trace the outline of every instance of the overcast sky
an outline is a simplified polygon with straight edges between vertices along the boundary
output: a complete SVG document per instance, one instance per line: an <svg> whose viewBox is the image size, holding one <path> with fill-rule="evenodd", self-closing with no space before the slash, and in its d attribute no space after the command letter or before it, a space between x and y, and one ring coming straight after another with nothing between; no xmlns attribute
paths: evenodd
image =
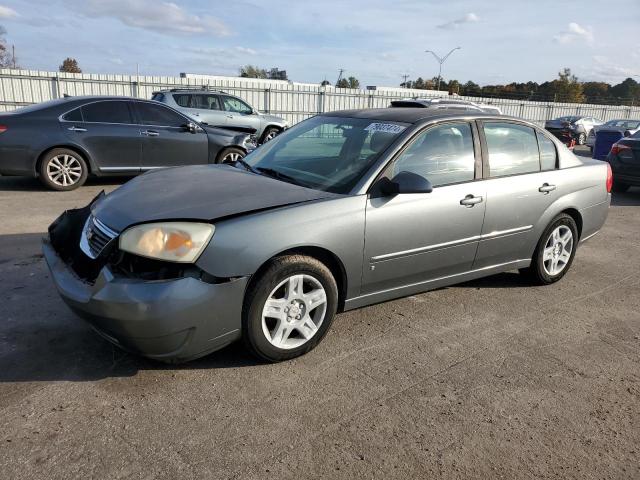
<svg viewBox="0 0 640 480"><path fill-rule="evenodd" d="M640 75L640 0L534 0L446 0L321 0L317 1L251 0L173 0L0 0L0 23L7 31L7 43L14 44L20 64L28 69L56 70L65 56L75 57L85 73L134 73L138 62L141 74L176 75L182 72L236 76L239 65L248 64L287 69L290 80L316 83L326 78L335 83L339 68L360 79L362 85L398 85L402 75L428 78L437 75L437 62L424 50L431 49L442 55L454 47L461 46L444 65L443 77L486 84L533 80L540 82L553 79L561 68L569 67L583 80L599 80L617 83L629 76Z"/></svg>

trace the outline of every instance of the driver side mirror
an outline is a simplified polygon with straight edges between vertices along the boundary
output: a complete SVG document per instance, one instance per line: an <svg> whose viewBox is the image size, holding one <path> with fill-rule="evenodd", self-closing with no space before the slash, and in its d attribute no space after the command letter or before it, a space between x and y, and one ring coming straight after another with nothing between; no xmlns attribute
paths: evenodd
<svg viewBox="0 0 640 480"><path fill-rule="evenodd" d="M184 125L185 130L193 134L197 133L198 129L198 126L193 122L189 122Z"/></svg>
<svg viewBox="0 0 640 480"><path fill-rule="evenodd" d="M433 188L429 180L415 173L406 171L401 171L390 180L386 176L380 180L376 186L376 190L382 194L382 196L393 196L399 194L410 194L431 193Z"/></svg>

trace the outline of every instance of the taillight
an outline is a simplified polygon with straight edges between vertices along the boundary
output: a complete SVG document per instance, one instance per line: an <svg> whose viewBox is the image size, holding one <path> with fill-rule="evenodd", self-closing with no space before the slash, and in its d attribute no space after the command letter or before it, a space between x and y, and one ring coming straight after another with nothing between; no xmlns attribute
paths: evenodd
<svg viewBox="0 0 640 480"><path fill-rule="evenodd" d="M612 188L613 182L613 176L611 167L609 163L606 163L607 167L606 188L607 192L610 193Z"/></svg>
<svg viewBox="0 0 640 480"><path fill-rule="evenodd" d="M631 149L630 147L626 145L622 145L618 143L614 143L611 148L611 149L610 153L614 155L618 154L622 151Z"/></svg>
<svg viewBox="0 0 640 480"><path fill-rule="evenodd" d="M0 133L3 133L8 130L8 127L4 125L0 125Z"/></svg>

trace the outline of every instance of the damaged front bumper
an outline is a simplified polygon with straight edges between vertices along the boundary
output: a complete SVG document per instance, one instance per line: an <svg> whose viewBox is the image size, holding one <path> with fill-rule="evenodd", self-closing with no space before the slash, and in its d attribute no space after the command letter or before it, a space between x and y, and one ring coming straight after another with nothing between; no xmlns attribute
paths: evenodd
<svg viewBox="0 0 640 480"><path fill-rule="evenodd" d="M78 248L83 226L90 212L90 206L84 209L67 211L50 227L48 238L43 239L43 252L55 284L62 298L73 311L88 322L100 335L123 349L165 362L176 363L198 358L225 346L240 338L241 312L247 277L229 279L220 283L208 283L197 278L187 277L150 281L118 275L104 259L91 260Z"/></svg>

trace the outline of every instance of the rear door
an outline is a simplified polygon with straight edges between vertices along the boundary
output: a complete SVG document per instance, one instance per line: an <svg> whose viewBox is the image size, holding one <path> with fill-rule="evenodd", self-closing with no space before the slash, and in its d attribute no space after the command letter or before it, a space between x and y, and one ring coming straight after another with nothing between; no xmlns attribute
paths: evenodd
<svg viewBox="0 0 640 480"><path fill-rule="evenodd" d="M561 195L565 185L557 170L558 162L555 144L542 133L529 126L515 122L501 121L483 121L478 123L482 132L487 198L485 218L474 269L487 267L530 258L533 246L537 243L539 233L534 228L547 208Z"/></svg>
<svg viewBox="0 0 640 480"><path fill-rule="evenodd" d="M62 121L61 125L68 138L85 149L96 167L102 172L138 172L140 168L141 152L141 141L138 126L134 124L131 108L131 102L124 100L102 100L88 103L62 116Z"/></svg>
<svg viewBox="0 0 640 480"><path fill-rule="evenodd" d="M416 194L400 194L390 197L369 196L366 209L366 232L363 280L363 294L390 290L468 271L472 267L482 227L486 207L484 185L481 181L479 144L474 126L467 122L453 122L434 126L419 134L387 168L384 175L390 178L403 171L415 173L428 179L434 187L432 193Z"/></svg>
<svg viewBox="0 0 640 480"><path fill-rule="evenodd" d="M141 169L145 170L172 166L204 164L208 163L208 136L201 128L197 128L195 133L190 132L186 125L190 120L174 110L161 104L141 101L135 101L136 118L138 123L138 134L141 138L142 146Z"/></svg>

